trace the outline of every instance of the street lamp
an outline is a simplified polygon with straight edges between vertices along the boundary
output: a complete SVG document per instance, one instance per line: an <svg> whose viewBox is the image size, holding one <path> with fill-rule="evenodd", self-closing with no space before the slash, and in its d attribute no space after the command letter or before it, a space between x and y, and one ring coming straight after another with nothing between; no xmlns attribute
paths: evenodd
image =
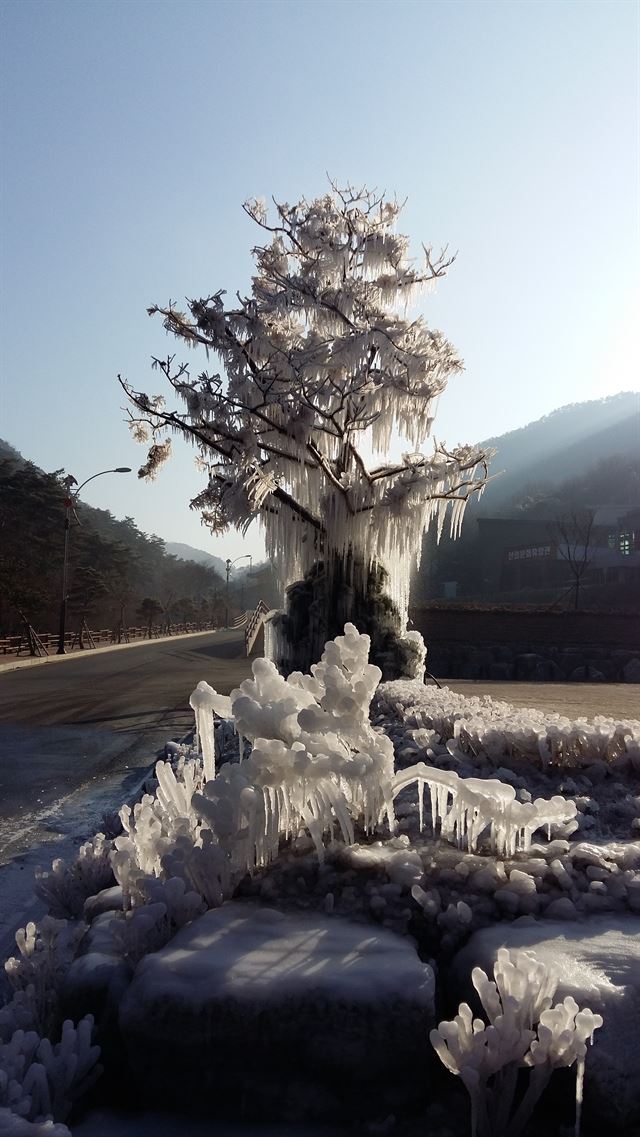
<svg viewBox="0 0 640 1137"><path fill-rule="evenodd" d="M229 579L232 566L240 560L249 558L250 563L249 570L251 573L252 565L252 554L245 554L233 559L227 558L226 563L226 608L225 627L229 628Z"/></svg>
<svg viewBox="0 0 640 1137"><path fill-rule="evenodd" d="M70 524L70 514L77 501L80 490L90 481L105 474L116 473L126 473L131 472L131 468L125 467L119 467L96 473L77 486L77 480L72 475L68 475L64 480L68 493L65 503L65 528L63 564L62 595L61 599L58 646L56 654L65 654L65 635L67 592L68 559ZM74 485L78 487L74 490L70 489Z"/></svg>

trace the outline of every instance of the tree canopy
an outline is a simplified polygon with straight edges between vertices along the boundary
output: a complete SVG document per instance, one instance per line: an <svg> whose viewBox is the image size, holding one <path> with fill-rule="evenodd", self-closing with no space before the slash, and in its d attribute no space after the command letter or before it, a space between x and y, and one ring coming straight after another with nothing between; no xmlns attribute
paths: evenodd
<svg viewBox="0 0 640 1137"><path fill-rule="evenodd" d="M410 260L408 239L394 231L401 205L367 191L332 187L331 193L312 201L276 205L272 224L263 201L246 202L245 211L269 240L253 249L257 268L250 294L226 309L223 291L189 301L187 314L173 303L148 309L162 316L165 328L190 347L201 346L220 361L225 375L205 369L196 376L172 355L153 361L180 399L178 407L167 408L163 396L141 393L121 379L135 409L129 415L135 436L152 442L141 476L150 478L169 451L173 430L195 442L207 474L207 485L192 503L214 533L261 518L267 546L285 585L305 574L316 562L352 556L366 567L380 563L390 575L392 595L401 613L407 612L409 569L420 551L422 531L435 516L439 532L450 504L452 533L458 532L467 498L485 484L488 455L471 445L448 448L436 443L428 455L420 450L431 433L437 398L463 364L453 346L419 315L409 319L408 308L423 286L443 276L454 258L425 246L420 266ZM406 438L409 450L397 462L377 458L388 451L394 431Z"/></svg>
<svg viewBox="0 0 640 1137"><path fill-rule="evenodd" d="M136 439L152 443L139 476L153 477L170 452L172 431L195 443L208 483L191 504L215 534L234 526L244 530L256 516L262 522L267 552L287 593L289 624L279 626L290 645L305 641L305 649L286 659L274 650L279 666L304 670L347 620L370 633L385 627L371 658L398 656L386 675L406 671L399 644L406 628L411 573L420 558L423 532L434 519L439 538L449 506L452 536L458 535L468 497L484 488L490 452L469 444L450 449L437 441L423 451L432 430L437 399L463 362L447 338L409 310L421 289L444 276L454 258L424 245L420 264L410 259L408 238L395 232L401 205L371 191L332 186L329 194L293 205L274 202L275 215L270 222L265 202L247 201L243 209L267 239L252 250L257 269L248 295L226 308L223 290L187 302L186 313L174 303L148 308L149 315L161 314L165 329L190 348L201 347L222 366L196 373L173 355L152 360L178 398L175 405L167 407L164 394L148 395L118 376L131 402L130 423ZM408 449L399 459L388 454L392 442L399 434ZM307 587L295 600L291 588L296 580Z"/></svg>

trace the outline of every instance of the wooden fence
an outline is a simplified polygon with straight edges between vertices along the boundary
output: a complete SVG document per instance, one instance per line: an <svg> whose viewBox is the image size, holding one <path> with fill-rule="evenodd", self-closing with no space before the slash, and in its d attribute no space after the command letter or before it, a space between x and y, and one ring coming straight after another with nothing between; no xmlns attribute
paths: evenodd
<svg viewBox="0 0 640 1137"><path fill-rule="evenodd" d="M97 647L138 641L146 639L188 634L216 630L217 625L211 622L203 622L160 624L152 627L150 637L148 627L131 627L120 629L103 629L94 632L86 627L81 631L70 632L65 635L65 653ZM21 634L0 639L0 656L37 656L56 655L59 639L58 635L53 633L36 633L31 629Z"/></svg>

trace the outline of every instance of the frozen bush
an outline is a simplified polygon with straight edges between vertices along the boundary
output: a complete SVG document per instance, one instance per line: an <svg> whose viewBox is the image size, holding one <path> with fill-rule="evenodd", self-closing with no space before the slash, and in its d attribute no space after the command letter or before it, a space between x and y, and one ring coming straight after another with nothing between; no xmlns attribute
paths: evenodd
<svg viewBox="0 0 640 1137"><path fill-rule="evenodd" d="M555 1068L577 1064L576 1087L576 1137L579 1133L586 1044L604 1020L588 1008L581 1010L570 995L555 1007L551 1006L557 985L557 977L530 952L510 952L503 948L498 951L492 982L481 968L473 968L472 980L490 1025L474 1017L469 1005L462 1003L454 1020L441 1022L430 1034L432 1044L443 1064L463 1081L471 1100L471 1137L519 1137ZM531 1072L525 1092L517 1095L520 1068L529 1068Z"/></svg>
<svg viewBox="0 0 640 1137"><path fill-rule="evenodd" d="M113 884L114 878L110 858L112 842L101 832L81 846L73 862L68 866L63 859L54 859L50 873L37 868L36 873L35 893L47 906L50 915L58 919L77 918L82 915L85 899Z"/></svg>
<svg viewBox="0 0 640 1137"><path fill-rule="evenodd" d="M20 1021L19 1025L35 1029L40 1035L47 1035L58 1028L58 995L64 975L74 958L80 941L86 930L85 923L57 920L45 915L39 926L32 922L17 931L15 939L20 953L18 957L10 957L5 963L5 971L10 985L20 998L14 997L0 1012L0 1029L4 1038L17 1027L16 1016Z"/></svg>
<svg viewBox="0 0 640 1137"><path fill-rule="evenodd" d="M65 1124L50 1121L38 1122L31 1122L17 1115L7 1108L0 1106L0 1137L73 1137Z"/></svg>
<svg viewBox="0 0 640 1137"><path fill-rule="evenodd" d="M36 1031L17 1030L7 1042L0 1044L0 1105L19 1117L36 1122L65 1119L69 1114L73 1101L90 1087L101 1072L98 1062L100 1048L92 1044L93 1018L89 1015L82 1019L76 1028L70 1020L64 1021L59 1041L53 1045L49 1038L41 1038Z"/></svg>
<svg viewBox="0 0 640 1137"><path fill-rule="evenodd" d="M173 851L178 841L183 838L193 845L199 841L199 822L191 807L195 790L202 785L202 768L197 760L185 760L174 770L170 763L161 761L156 764L157 786L155 795L147 794L132 808L125 805L120 812L124 833L115 839L111 859L112 869L118 883L123 887L124 908L131 907L131 877L140 871L145 875L162 875L162 858Z"/></svg>

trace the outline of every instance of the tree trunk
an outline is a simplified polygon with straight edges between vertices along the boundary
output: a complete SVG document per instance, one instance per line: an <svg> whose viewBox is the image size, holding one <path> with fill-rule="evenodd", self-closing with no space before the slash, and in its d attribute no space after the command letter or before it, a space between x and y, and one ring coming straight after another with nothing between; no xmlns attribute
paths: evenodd
<svg viewBox="0 0 640 1137"><path fill-rule="evenodd" d="M274 661L283 675L296 671L309 672L312 664L320 660L326 642L343 633L346 622L352 622L361 633L367 633L371 638L370 661L381 668L383 681L403 677L423 677L423 660L419 645L415 639L405 637L397 608L384 589L387 575L381 565L366 566L350 552L345 556L335 555L315 564L303 580L287 588L286 609L272 619L271 639Z"/></svg>

